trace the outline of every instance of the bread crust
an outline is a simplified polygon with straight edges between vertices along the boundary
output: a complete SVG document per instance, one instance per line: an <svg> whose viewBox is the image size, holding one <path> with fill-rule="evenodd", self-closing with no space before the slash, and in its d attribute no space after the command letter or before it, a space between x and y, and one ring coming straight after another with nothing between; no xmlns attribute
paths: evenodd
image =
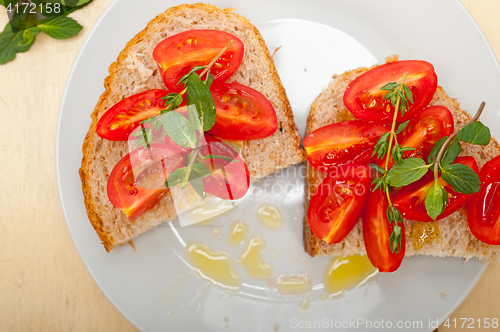
<svg viewBox="0 0 500 332"><path fill-rule="evenodd" d="M474 257L488 261L500 259L500 250L499 246L488 245L478 240L470 231L467 220L467 214L465 207L451 215L436 222L441 234L437 239L425 243L421 248L415 247L412 235L418 222L405 219L406 246L405 250L406 256L419 255L428 255L441 257L454 256L469 259ZM309 202L317 187L325 177L324 173L319 172L308 164L305 188L305 214L303 224L303 238L305 251L312 256L321 255L329 255L344 256L356 254L366 254L362 231L361 219L346 238L339 243L330 245L324 241L315 236L309 228L307 214ZM358 68L334 77L327 89L319 95L311 107L306 126L306 135L311 132L321 127L332 123L354 119L345 106L342 99L345 89L351 81L375 66L368 68ZM448 96L442 87L438 88L429 106L440 105L447 107L454 116L455 128L462 128L472 116L462 109L457 100ZM462 151L460 155L469 155L475 158L480 169L489 160L500 154L500 144L492 137L488 146L480 146L462 143ZM397 61L398 56L389 56L385 62Z"/></svg>
<svg viewBox="0 0 500 332"><path fill-rule="evenodd" d="M164 87L152 56L152 52L157 43L170 35L191 29L215 29L227 31L235 35L245 43L245 54L241 66L229 81L236 80L262 93L271 101L277 113L279 130L270 137L260 140L241 142L241 154L249 169L252 180L258 179L284 168L305 161L305 155L300 146L300 136L294 121L291 107L267 47L258 30L244 17L227 9L223 10L211 5L198 3L172 7L149 22L146 28L129 41L109 68L109 75L104 82L105 89L91 115L92 123L82 145L83 157L81 167L79 171L88 217L105 248L108 252L118 245L123 245L145 231L154 227L164 221L175 219L177 215L172 199L172 193L167 193L156 206L134 221L130 220L110 203L106 193L106 185L109 174L114 166L127 152L127 142L113 142L100 138L96 133L96 123L107 109L122 99L145 90ZM189 187L181 193L173 189L173 194L184 202L184 210L199 204L203 201Z"/></svg>

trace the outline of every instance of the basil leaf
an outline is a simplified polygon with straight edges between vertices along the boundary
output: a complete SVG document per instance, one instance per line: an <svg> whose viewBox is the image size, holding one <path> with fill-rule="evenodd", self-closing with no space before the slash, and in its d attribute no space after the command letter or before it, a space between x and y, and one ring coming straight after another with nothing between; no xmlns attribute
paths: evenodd
<svg viewBox="0 0 500 332"><path fill-rule="evenodd" d="M212 95L208 87L201 81L200 77L196 73L189 76L187 84L187 92L186 97L188 105L194 105L203 124L203 131L207 131L211 129L215 123L216 115L216 109Z"/></svg>
<svg viewBox="0 0 500 332"><path fill-rule="evenodd" d="M457 136L458 140L466 142L473 144L481 145L485 145L489 144L490 140L490 132L489 128L485 126L480 122L473 122L460 129Z"/></svg>
<svg viewBox="0 0 500 332"><path fill-rule="evenodd" d="M386 180L389 185L393 187L400 187L405 186L418 180L423 177L426 173L430 165L425 164L425 161L419 158L408 158L394 165L388 172L386 176Z"/></svg>
<svg viewBox="0 0 500 332"><path fill-rule="evenodd" d="M188 147L195 148L197 140L196 137L196 133L194 128L188 119L176 112L171 111L160 115L160 120L164 128L169 136L173 139L175 143L184 147Z"/></svg>
<svg viewBox="0 0 500 332"><path fill-rule="evenodd" d="M481 182L477 174L469 167L463 164L457 163L454 164L443 166L441 175L444 181L451 185L455 191L460 192L466 194L472 194L478 192L480 189Z"/></svg>
<svg viewBox="0 0 500 332"><path fill-rule="evenodd" d="M442 214L446 207L447 201L447 191L438 183L440 182L435 182L426 194L425 203L426 210L428 215L434 220L441 214Z"/></svg>
<svg viewBox="0 0 500 332"><path fill-rule="evenodd" d="M194 171L202 177L210 175L212 173L204 164L197 161L193 163L193 164L191 167Z"/></svg>
<svg viewBox="0 0 500 332"><path fill-rule="evenodd" d="M449 136L446 136L437 141L431 150L428 157L428 162L429 164L434 162L436 158L439 151L444 143L448 137Z"/></svg>
<svg viewBox="0 0 500 332"><path fill-rule="evenodd" d="M79 24L73 19L65 16L61 16L56 18L38 25L37 26L39 29L51 37L58 39L63 39L71 37L76 35L83 27Z"/></svg>
<svg viewBox="0 0 500 332"><path fill-rule="evenodd" d="M402 123L399 125L397 131L396 129L396 134L398 134L402 132L407 126L409 122L409 121L409 120Z"/></svg>
<svg viewBox="0 0 500 332"><path fill-rule="evenodd" d="M447 147L445 152L441 161L441 165L443 166L448 165L453 163L458 156L462 149L461 146L460 142L457 140L453 140L453 142Z"/></svg>
<svg viewBox="0 0 500 332"><path fill-rule="evenodd" d="M180 167L173 172L169 175L166 182L165 181L165 185L167 188L171 188L181 183L186 176L186 174L189 175L190 171L187 167Z"/></svg>

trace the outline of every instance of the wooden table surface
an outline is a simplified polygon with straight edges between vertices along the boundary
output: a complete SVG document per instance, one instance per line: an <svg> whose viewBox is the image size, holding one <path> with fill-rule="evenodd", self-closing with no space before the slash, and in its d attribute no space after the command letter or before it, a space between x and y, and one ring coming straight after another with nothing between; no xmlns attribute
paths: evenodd
<svg viewBox="0 0 500 332"><path fill-rule="evenodd" d="M27 53L19 54L14 61L0 67L0 111L5 125L0 132L0 205L4 212L0 220L0 331L135 331L134 327L116 310L100 291L87 272L74 247L65 224L58 195L55 170L55 138L59 107L64 87L74 59L91 27L111 0L95 0L91 5L71 15L85 28L75 37L63 41L55 40L43 34L38 35L35 43ZM500 318L500 262L490 264L475 288L450 318ZM497 56L500 57L500 0L462 0L485 33ZM0 7L0 27L7 23L6 12ZM441 326L439 330L449 330Z"/></svg>

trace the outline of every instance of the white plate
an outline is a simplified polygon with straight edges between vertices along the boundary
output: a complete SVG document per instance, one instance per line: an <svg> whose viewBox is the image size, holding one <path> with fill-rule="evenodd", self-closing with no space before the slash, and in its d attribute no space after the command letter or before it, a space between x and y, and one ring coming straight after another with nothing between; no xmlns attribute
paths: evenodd
<svg viewBox="0 0 500 332"><path fill-rule="evenodd" d="M315 331L337 329L335 324L353 329L351 322L371 321L374 327L383 322L421 322L421 327L414 326L413 330L431 330L430 322L443 321L465 298L482 274L487 265L475 260L464 263L462 259L421 257L406 258L397 273L380 275L369 285L349 292L341 299L321 301L323 277L329 258L308 258L301 248L302 190L303 183L299 175L300 166L291 168L283 174L271 177L252 186L252 194L243 203L208 227L178 227L168 223L141 236L135 242L137 253L128 245L106 254L86 215L78 172L81 159L81 145L90 124L90 114L102 92L107 70L127 42L161 11L179 3L168 0L154 0L140 3L133 0L115 0L102 15L86 39L72 69L62 102L57 134L56 161L60 196L70 234L86 267L105 295L132 324L143 331L217 331L223 329L238 331L270 331L278 324L280 331L309 330L301 327L311 325ZM283 46L274 58L291 101L299 127L303 130L308 108L315 96L325 88L331 75L363 65L380 62L389 54L398 54L404 59L426 59L434 65L441 85L467 109L474 111L482 100L486 101L487 110L483 116L484 123L498 123L500 100L500 70L492 50L477 25L458 1L361 1L289 1L236 1L214 0L218 7L235 7L261 30L271 50L278 46ZM248 278L244 270L239 270L244 282L241 293L234 295L194 276L185 260L183 243L195 239L208 243L212 248L228 250L235 257L243 248L230 249L225 242L230 223L241 218L250 226L250 233L262 235L267 247L265 253L273 266L275 278L278 274L310 273L314 290L304 297L279 298L271 283ZM287 221L280 231L269 231L256 222L255 207L264 201L280 205ZM311 306L308 310L299 309L299 301L305 297L309 299ZM213 227L221 228L222 239L217 240L210 235ZM492 134L500 138L500 128L492 127ZM278 186L274 194L265 188ZM356 329L371 330L361 323ZM289 185L285 194L279 187ZM270 255L275 250L277 258ZM444 299L440 293L447 292Z"/></svg>

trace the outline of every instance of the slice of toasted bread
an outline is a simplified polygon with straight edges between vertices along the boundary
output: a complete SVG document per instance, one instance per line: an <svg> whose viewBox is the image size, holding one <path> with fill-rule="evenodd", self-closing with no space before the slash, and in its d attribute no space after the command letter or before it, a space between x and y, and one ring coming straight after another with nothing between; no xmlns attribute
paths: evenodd
<svg viewBox="0 0 500 332"><path fill-rule="evenodd" d="M107 197L106 186L109 175L116 163L127 153L127 142L113 142L100 138L96 133L96 123L106 110L119 101L129 96L148 89L165 88L152 55L153 50L160 41L174 34L191 29L215 29L229 32L241 39L245 46L244 58L238 71L228 81L235 80L264 94L273 105L277 113L278 129L273 135L264 139L242 142L241 154L248 167L252 179L261 178L273 172L304 161L306 157L300 147L300 136L294 122L292 110L268 49L258 30L243 16L233 13L231 9L223 10L211 5L196 4L178 6L169 9L155 18L127 44L114 63L109 67L109 76L104 80L105 91L101 96L92 114L92 122L83 144L83 157L80 174L88 217L104 246L108 252L118 245L122 245L144 232L167 220L171 220L177 217L171 195L175 195L176 202L183 201L182 211L200 204L201 200L189 186L184 191L173 190L168 194L154 207L136 220L129 220L126 215L112 205Z"/></svg>
<svg viewBox="0 0 500 332"><path fill-rule="evenodd" d="M436 222L440 235L419 248L415 243L413 233L418 231L419 223L405 219L406 245L406 256L421 254L444 257L445 256L455 256L467 259L474 257L484 260L500 260L500 246L495 246L484 244L471 234L467 221L465 207L447 217ZM339 243L330 245L316 237L309 228L307 214L309 201L318 186L326 175L319 172L308 164L305 191L306 196L304 221L303 226L303 238L305 251L312 256L319 255L332 255L343 256L366 253L362 232L361 220L356 224L354 228L344 240ZM333 123L354 119L343 103L343 95L346 88L354 79L369 70L368 68L359 68L335 77L324 92L320 94L312 105L307 122L306 135L323 126ZM471 117L467 112L461 109L456 99L449 97L442 88L438 87L430 105L441 105L447 107L454 116L455 128L462 128ZM461 155L473 156L476 160L480 169L489 160L500 154L500 147L496 140L492 138L488 146L480 146L463 143ZM386 62L397 61L397 56L387 57Z"/></svg>

